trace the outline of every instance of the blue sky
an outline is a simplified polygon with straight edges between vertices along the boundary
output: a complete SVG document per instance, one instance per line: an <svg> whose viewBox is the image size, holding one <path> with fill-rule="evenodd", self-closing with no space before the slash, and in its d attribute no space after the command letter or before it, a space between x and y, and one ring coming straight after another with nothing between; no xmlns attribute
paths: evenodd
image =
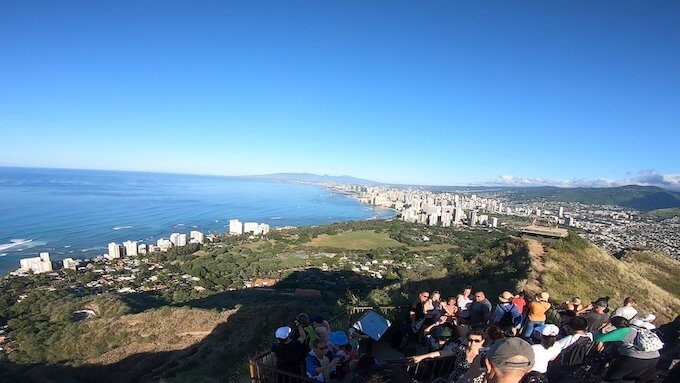
<svg viewBox="0 0 680 383"><path fill-rule="evenodd" d="M246 2L130 1L8 2L0 2L0 165L134 170L236 175L288 172L345 174L387 182L434 184L560 184L565 185L631 182L654 179L680 186L680 23L680 3L671 1L542 1L526 2L288 1Z"/></svg>

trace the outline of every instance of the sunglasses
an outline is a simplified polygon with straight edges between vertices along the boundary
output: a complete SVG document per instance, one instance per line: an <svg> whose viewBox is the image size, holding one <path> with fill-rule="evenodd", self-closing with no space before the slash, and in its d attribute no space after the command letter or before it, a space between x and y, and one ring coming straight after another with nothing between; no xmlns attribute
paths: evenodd
<svg viewBox="0 0 680 383"><path fill-rule="evenodd" d="M324 350L328 349L328 346L323 346L325 347L317 347L318 350Z"/></svg>
<svg viewBox="0 0 680 383"><path fill-rule="evenodd" d="M483 339L469 339L468 337L467 341L470 342L479 343L483 342Z"/></svg>

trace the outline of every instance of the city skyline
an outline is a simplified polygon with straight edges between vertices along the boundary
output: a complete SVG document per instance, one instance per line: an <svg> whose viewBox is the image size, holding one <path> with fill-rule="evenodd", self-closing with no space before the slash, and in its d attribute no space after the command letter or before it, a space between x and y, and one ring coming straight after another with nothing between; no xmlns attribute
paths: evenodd
<svg viewBox="0 0 680 383"><path fill-rule="evenodd" d="M586 186L653 185L680 191L680 155L675 147L680 140L678 70L680 29L673 19L680 7L677 3L644 4L626 1L589 3L457 4L438 2L417 5L397 2L322 4L309 2L237 4L204 3L199 7L178 3L48 4L38 7L25 3L0 5L0 33L6 38L0 50L0 130L4 138L0 166L18 166L141 171L238 176L289 172L346 175L387 183L423 185Z"/></svg>

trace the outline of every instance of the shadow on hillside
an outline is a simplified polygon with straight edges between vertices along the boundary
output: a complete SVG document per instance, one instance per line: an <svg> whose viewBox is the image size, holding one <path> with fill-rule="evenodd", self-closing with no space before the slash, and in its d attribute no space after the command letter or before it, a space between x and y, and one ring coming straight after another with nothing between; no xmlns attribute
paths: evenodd
<svg viewBox="0 0 680 383"><path fill-rule="evenodd" d="M131 355L116 363L108 365L90 365L75 367L60 364L46 365L42 364L26 365L0 360L0 381L7 382L124 382L155 381L189 371L195 372L198 377L190 380L199 380L203 377L225 382L233 372L234 363L245 360L247 353L262 349L272 339L273 329L283 325L291 325L297 313L321 314L327 317L338 313L337 298L345 295L348 289L361 296L376 286L382 286L386 282L347 271L324 272L317 269L309 269L304 271L296 272L280 282L275 289L259 289L223 292L206 298L194 300L172 306L236 311L224 322L218 325L201 341L187 348L173 351L147 352ZM124 298L131 304L133 312L139 312L144 308L164 306L163 302L151 294L138 294ZM322 291L322 298L304 298L293 296L293 287L314 288ZM182 324L177 322L177 327L181 328Z"/></svg>
<svg viewBox="0 0 680 383"><path fill-rule="evenodd" d="M309 269L294 273L278 283L275 289L271 289L225 292L175 306L228 310L236 310L225 322L220 324L200 342L181 350L137 353L111 365L91 365L76 367L61 365L24 365L8 362L0 362L0 382L126 382L153 381L180 376L188 381L212 380L217 381L228 381L233 377L234 365L245 360L249 351L266 349L266 343L273 340L273 329L283 325L291 325L296 314L303 312L328 316L341 311L336 302L349 290L362 299L372 289L396 282L373 278L348 271L325 272L318 269ZM454 296L464 284L471 283L476 289L480 288L486 291L490 301L504 290L513 290L515 282L526 277L529 265L526 254L520 250L505 248L499 256L501 260L492 264L472 264L480 270L473 280L457 275L454 269L447 276L402 284L397 292L415 297L420 290L440 290L444 296ZM126 297L137 313L141 308L162 306L163 302L150 294ZM320 290L323 295L319 298L299 298L291 294L294 288L310 288ZM244 370L239 380L246 380L248 373ZM187 370L194 374L187 377ZM177 323L179 329L183 324Z"/></svg>

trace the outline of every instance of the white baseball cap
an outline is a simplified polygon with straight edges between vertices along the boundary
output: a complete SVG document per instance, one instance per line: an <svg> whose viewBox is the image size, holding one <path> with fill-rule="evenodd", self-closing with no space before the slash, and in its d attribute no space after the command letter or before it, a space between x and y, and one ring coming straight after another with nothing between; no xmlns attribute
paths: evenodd
<svg viewBox="0 0 680 383"><path fill-rule="evenodd" d="M557 336L559 333L559 329L556 325L552 324L544 324L546 325L541 325L537 327L533 330L539 332L544 336Z"/></svg>
<svg viewBox="0 0 680 383"><path fill-rule="evenodd" d="M286 326L285 327L281 327L277 329L275 333L275 337L278 339L287 339L288 337L292 331L290 327Z"/></svg>

